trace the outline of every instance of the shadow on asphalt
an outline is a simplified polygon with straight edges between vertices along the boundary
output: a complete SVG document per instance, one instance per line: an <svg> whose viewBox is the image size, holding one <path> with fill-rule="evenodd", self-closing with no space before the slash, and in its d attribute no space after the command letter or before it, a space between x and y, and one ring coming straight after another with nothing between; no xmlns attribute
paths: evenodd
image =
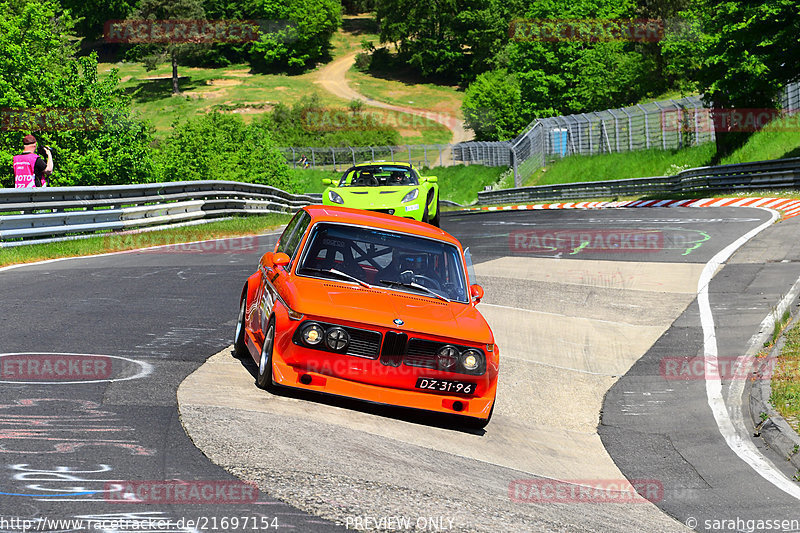
<svg viewBox="0 0 800 533"><path fill-rule="evenodd" d="M465 423L460 416L434 413L403 407L393 406L344 397L313 391L275 386L270 392L264 390L264 394L269 394L327 405L407 422L416 424L481 436L487 434L485 429L465 427ZM256 380L258 367L251 358L240 358L235 356L231 350L231 356L239 360L243 368L247 370L254 379L253 386L257 387Z"/></svg>

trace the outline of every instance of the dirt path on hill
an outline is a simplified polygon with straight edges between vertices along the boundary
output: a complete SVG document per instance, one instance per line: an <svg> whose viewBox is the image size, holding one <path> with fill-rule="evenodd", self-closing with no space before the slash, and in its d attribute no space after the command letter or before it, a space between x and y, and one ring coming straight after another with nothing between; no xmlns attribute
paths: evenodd
<svg viewBox="0 0 800 533"><path fill-rule="evenodd" d="M470 140L475 136L472 131L465 128L462 120L453 116L421 109L390 104L369 98L357 92L348 85L346 74L354 63L357 53L353 52L337 59L323 67L318 73L316 83L320 85L323 89L347 101L356 99L364 101L366 105L403 113L429 118L445 126L452 134L450 142L453 144Z"/></svg>

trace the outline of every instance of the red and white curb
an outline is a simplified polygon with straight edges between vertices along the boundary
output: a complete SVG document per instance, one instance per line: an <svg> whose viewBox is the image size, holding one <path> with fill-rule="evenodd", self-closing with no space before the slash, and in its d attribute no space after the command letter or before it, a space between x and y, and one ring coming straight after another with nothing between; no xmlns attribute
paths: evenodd
<svg viewBox="0 0 800 533"><path fill-rule="evenodd" d="M760 207L774 209L780 212L783 219L791 218L800 214L800 200L796 199L762 197L732 198L723 198L686 199L680 200L633 200L627 201L563 203L516 205L497 207L477 207L466 209L470 211L497 211L520 210L565 209L594 209L617 208L670 207L692 207L696 208L709 207Z"/></svg>

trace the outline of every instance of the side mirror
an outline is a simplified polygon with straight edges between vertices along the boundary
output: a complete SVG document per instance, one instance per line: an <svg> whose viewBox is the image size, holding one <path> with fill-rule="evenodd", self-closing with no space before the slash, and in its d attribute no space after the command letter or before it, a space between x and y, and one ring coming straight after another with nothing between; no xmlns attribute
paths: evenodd
<svg viewBox="0 0 800 533"><path fill-rule="evenodd" d="M438 177L434 176L431 176L424 178L426 182L433 183L437 183L438 181Z"/></svg>
<svg viewBox="0 0 800 533"><path fill-rule="evenodd" d="M333 184L333 180L329 178L323 178L322 180L322 184L325 185L329 186Z"/></svg>
<svg viewBox="0 0 800 533"><path fill-rule="evenodd" d="M290 263L290 258L286 253L280 252L273 255L272 261L275 267L279 267L283 268Z"/></svg>
<svg viewBox="0 0 800 533"><path fill-rule="evenodd" d="M472 299L475 303L479 303L484 295L484 291L481 286L477 284L470 285L470 291Z"/></svg>

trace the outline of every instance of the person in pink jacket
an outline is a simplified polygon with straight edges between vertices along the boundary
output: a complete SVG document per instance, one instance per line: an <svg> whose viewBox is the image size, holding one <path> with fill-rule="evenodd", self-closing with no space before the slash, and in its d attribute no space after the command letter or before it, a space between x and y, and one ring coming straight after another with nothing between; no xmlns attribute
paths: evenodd
<svg viewBox="0 0 800 533"><path fill-rule="evenodd" d="M37 141L33 135L26 135L23 139L23 153L13 157L13 171L15 179L15 188L43 187L47 186L47 177L53 172L53 161L51 152L49 147L44 148L47 155L47 163L36 153Z"/></svg>

